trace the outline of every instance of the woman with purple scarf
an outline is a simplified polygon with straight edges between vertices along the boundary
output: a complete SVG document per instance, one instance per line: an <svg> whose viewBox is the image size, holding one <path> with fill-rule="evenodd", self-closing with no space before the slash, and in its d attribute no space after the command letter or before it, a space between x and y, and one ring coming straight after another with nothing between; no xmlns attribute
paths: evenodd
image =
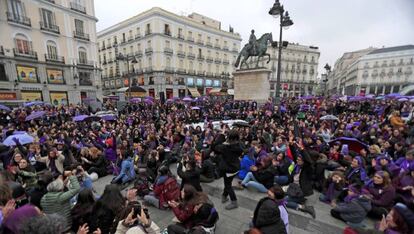
<svg viewBox="0 0 414 234"><path fill-rule="evenodd" d="M365 190L369 193L368 195L371 199L372 204L372 208L368 215L375 219L381 219L383 215L386 215L389 209L391 209L394 202L395 194L395 190L391 183L390 177L388 172L382 171L377 171L374 176L372 180L365 186Z"/></svg>
<svg viewBox="0 0 414 234"><path fill-rule="evenodd" d="M396 197L395 201L405 203L406 205L413 204L414 204L414 165L411 165L408 172L406 172L393 180L393 185L396 190Z"/></svg>
<svg viewBox="0 0 414 234"><path fill-rule="evenodd" d="M345 174L346 183L349 184L356 184L354 183L363 184L367 179L367 177L365 169L364 170L363 160L360 156L356 156L352 161L350 166L346 171L344 174Z"/></svg>
<svg viewBox="0 0 414 234"><path fill-rule="evenodd" d="M371 175L375 173L377 171L385 171L389 173L391 177L399 176L398 175L400 171L400 168L393 163L392 159L384 155L380 155L382 156L378 156L376 159L372 159L371 166L371 170L369 173L369 175Z"/></svg>
<svg viewBox="0 0 414 234"><path fill-rule="evenodd" d="M401 171L399 172L402 173L409 171L410 166L414 165L414 150L408 150L410 151L406 152L405 158L399 158L395 163L396 165L400 167Z"/></svg>
<svg viewBox="0 0 414 234"><path fill-rule="evenodd" d="M345 201L334 205L334 207L331 211L331 215L335 218L349 223L355 224L359 224L364 220L368 213L371 209L371 203L368 197L361 195L361 185L355 184L351 184L347 190L347 195L344 200Z"/></svg>

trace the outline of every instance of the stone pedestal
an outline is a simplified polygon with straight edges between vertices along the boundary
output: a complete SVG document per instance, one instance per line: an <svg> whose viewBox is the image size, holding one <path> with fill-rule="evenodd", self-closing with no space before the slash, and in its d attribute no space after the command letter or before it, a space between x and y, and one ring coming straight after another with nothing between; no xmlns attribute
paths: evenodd
<svg viewBox="0 0 414 234"><path fill-rule="evenodd" d="M270 95L270 89L269 76L272 71L270 69L262 68L255 69L243 70L238 70L233 73L234 81L234 100L253 100L259 103L263 103L267 101Z"/></svg>

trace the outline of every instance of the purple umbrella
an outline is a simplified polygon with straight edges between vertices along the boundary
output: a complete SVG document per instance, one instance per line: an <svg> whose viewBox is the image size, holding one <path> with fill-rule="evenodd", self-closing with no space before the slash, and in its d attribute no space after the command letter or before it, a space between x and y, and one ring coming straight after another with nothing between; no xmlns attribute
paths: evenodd
<svg viewBox="0 0 414 234"><path fill-rule="evenodd" d="M88 116L83 120L88 121L99 121L101 118L102 117L96 116Z"/></svg>
<svg viewBox="0 0 414 234"><path fill-rule="evenodd" d="M15 146L16 144L14 140L12 139L16 138L19 142L19 143L23 145L33 143L34 139L33 137L26 133L22 134L15 134L8 137L3 141L3 144L7 146Z"/></svg>
<svg viewBox="0 0 414 234"><path fill-rule="evenodd" d="M152 105L155 103L153 101L149 99L146 99L144 100L145 104Z"/></svg>
<svg viewBox="0 0 414 234"><path fill-rule="evenodd" d="M29 121L39 118L43 117L46 113L45 111L34 111L36 112L32 112L29 116L26 117L25 121Z"/></svg>
<svg viewBox="0 0 414 234"><path fill-rule="evenodd" d="M141 98L133 98L128 101L136 103L138 102L141 102Z"/></svg>
<svg viewBox="0 0 414 234"><path fill-rule="evenodd" d="M350 150L351 150L358 153L363 149L367 149L368 147L368 145L363 142L362 142L355 138L342 137L335 139L328 143L331 145L336 142L341 142L341 144L345 144L348 145L349 149Z"/></svg>
<svg viewBox="0 0 414 234"><path fill-rule="evenodd" d="M190 109L194 110L200 110L200 107L196 106L195 106Z"/></svg>
<svg viewBox="0 0 414 234"><path fill-rule="evenodd" d="M397 100L401 102L408 101L408 98L401 98Z"/></svg>
<svg viewBox="0 0 414 234"><path fill-rule="evenodd" d="M4 105L0 104L0 110L10 111L12 110L8 107Z"/></svg>
<svg viewBox="0 0 414 234"><path fill-rule="evenodd" d="M24 106L26 107L30 107L36 105L44 105L46 104L42 101L33 101L31 102L25 103Z"/></svg>
<svg viewBox="0 0 414 234"><path fill-rule="evenodd" d="M172 99L167 99L166 102L168 104L173 103L175 101Z"/></svg>
<svg viewBox="0 0 414 234"><path fill-rule="evenodd" d="M187 96L188 97L184 97L183 100L183 101L190 102L194 100L192 98Z"/></svg>
<svg viewBox="0 0 414 234"><path fill-rule="evenodd" d="M113 121L117 119L117 116L115 115L105 115L101 116L102 119L106 121Z"/></svg>
<svg viewBox="0 0 414 234"><path fill-rule="evenodd" d="M150 96L146 96L148 97L145 97L145 99L154 101L154 97Z"/></svg>
<svg viewBox="0 0 414 234"><path fill-rule="evenodd" d="M74 116L73 119L74 122L80 122L84 120L89 116L87 115L76 115L78 116Z"/></svg>

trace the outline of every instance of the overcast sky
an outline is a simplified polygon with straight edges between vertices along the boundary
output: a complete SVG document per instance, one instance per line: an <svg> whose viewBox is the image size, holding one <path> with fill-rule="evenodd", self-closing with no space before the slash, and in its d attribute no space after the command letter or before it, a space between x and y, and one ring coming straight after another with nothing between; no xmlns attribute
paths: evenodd
<svg viewBox="0 0 414 234"><path fill-rule="evenodd" d="M366 48L370 46L379 47L386 46L386 47L409 44L414 44L414 0L284 0L280 1L289 12L294 25L288 29L283 31L283 39L300 44L318 46L321 52L319 63L319 71L321 72L325 63L332 64L345 52ZM275 19L268 15L268 10L273 4L275 0L118 0L114 1L104 0L95 0L96 15L98 19L97 27L99 31L156 6L180 15L187 15L194 11L222 22L222 29L227 30L229 25L242 35L243 43L247 41L251 29L255 29L257 37L267 32L273 32L274 38L278 38L279 28Z"/></svg>

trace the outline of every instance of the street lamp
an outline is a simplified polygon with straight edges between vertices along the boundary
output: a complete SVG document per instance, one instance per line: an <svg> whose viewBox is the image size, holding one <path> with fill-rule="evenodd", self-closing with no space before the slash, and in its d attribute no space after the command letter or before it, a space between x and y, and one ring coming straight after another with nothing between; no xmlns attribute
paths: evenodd
<svg viewBox="0 0 414 234"><path fill-rule="evenodd" d="M325 74L321 75L325 78L322 81L324 84L323 96L325 96L325 94L327 87L328 77L331 71L331 67L327 62L326 65L324 67L325 71L326 70Z"/></svg>
<svg viewBox="0 0 414 234"><path fill-rule="evenodd" d="M134 64L138 63L135 57L136 56L129 57L131 56L126 55L125 57L122 53L119 53L117 57L117 59L122 61L126 61L127 65L127 69L128 83L128 97L131 98L131 76L129 68L129 63L130 61L133 65Z"/></svg>
<svg viewBox="0 0 414 234"><path fill-rule="evenodd" d="M281 56L283 43L282 38L282 30L283 28L287 28L294 24L293 23L293 22L290 18L288 11L285 12L283 5L280 4L279 0L275 0L275 3L274 3L272 8L267 12L275 18L281 17L280 18L280 30L278 48L278 66L277 73L276 88L275 101L278 106L280 106L280 92L281 86L280 88L281 64Z"/></svg>

